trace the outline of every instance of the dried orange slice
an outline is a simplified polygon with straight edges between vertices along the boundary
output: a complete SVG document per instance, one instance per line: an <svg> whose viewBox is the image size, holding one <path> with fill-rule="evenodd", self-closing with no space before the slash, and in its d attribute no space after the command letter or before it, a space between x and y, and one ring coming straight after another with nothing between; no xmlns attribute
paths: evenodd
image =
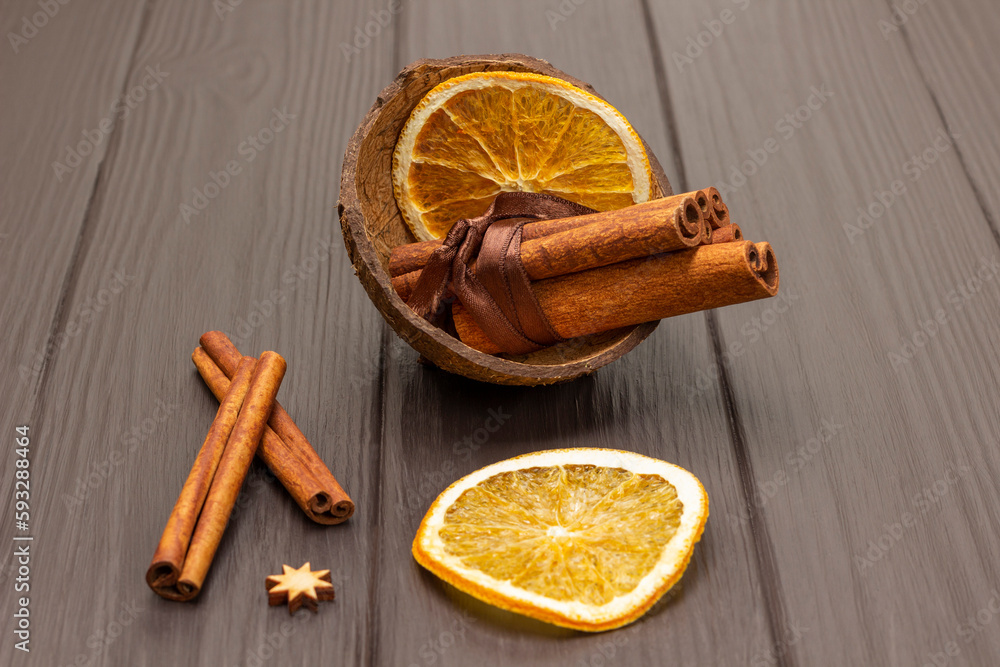
<svg viewBox="0 0 1000 667"><path fill-rule="evenodd" d="M412 112L399 137L393 158L393 180L397 202L405 220L419 241L442 238L457 219L481 215L501 191L524 191L550 193L599 210L610 210L649 200L652 173L643 143L624 117L605 101L561 79L530 73L493 72L470 74L446 80L431 90Z"/></svg>
<svg viewBox="0 0 1000 667"><path fill-rule="evenodd" d="M581 448L544 451L513 458L485 467L455 482L434 501L419 527L412 549L418 563L454 586L490 604L555 624L586 631L610 630L636 620L681 578L708 517L708 497L700 481L687 471L667 462L624 451Z"/></svg>

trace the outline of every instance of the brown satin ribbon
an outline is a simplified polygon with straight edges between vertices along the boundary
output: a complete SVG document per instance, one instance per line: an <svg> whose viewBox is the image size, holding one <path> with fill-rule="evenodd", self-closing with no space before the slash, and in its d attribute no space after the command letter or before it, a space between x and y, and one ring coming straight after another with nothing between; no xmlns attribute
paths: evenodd
<svg viewBox="0 0 1000 667"><path fill-rule="evenodd" d="M487 211L479 217L460 220L453 225L440 248L434 252L425 266L407 304L418 314L434 324L440 318L445 294L450 284L455 295L487 335L508 354L524 354L563 340L552 328L536 298L520 257L521 230L526 221L553 219L595 213L594 209L551 195L525 192L503 192L497 196ZM476 265L474 271L468 267L474 259Z"/></svg>

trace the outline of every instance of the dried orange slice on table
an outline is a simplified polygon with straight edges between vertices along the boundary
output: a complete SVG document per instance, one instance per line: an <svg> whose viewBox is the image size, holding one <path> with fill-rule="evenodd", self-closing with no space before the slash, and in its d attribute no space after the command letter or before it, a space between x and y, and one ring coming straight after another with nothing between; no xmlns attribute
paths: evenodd
<svg viewBox="0 0 1000 667"><path fill-rule="evenodd" d="M611 630L636 620L681 578L708 517L708 497L702 485L691 473L672 464L626 451L582 448L538 452L492 464L455 482L435 500L418 528L412 554L421 565L459 589L493 605L561 626L588 631Z"/></svg>
<svg viewBox="0 0 1000 667"><path fill-rule="evenodd" d="M607 102L560 79L531 73L493 72L470 74L449 79L433 88L414 109L399 136L393 159L394 192L404 219L418 240L425 241L443 237L455 221L484 213L497 194L506 190L550 193L604 212L649 200L652 180L650 164L641 140L625 118Z"/></svg>

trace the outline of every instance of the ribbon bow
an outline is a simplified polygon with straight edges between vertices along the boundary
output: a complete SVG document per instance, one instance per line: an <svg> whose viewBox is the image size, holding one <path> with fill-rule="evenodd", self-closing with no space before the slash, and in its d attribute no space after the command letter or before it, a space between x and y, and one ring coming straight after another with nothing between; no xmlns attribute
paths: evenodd
<svg viewBox="0 0 1000 667"><path fill-rule="evenodd" d="M502 192L495 199L487 211L478 217L459 220L452 226L443 243L428 260L407 303L417 314L434 324L440 317L445 294L450 284L455 295L490 339L508 354L524 354L563 340L554 330L541 308L520 258L520 248L523 226L527 221L553 219L595 213L594 209L551 195L525 192Z"/></svg>

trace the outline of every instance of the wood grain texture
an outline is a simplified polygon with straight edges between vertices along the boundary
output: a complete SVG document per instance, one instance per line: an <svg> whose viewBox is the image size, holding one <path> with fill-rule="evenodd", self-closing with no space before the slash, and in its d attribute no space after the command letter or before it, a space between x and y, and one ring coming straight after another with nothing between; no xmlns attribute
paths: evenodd
<svg viewBox="0 0 1000 667"><path fill-rule="evenodd" d="M5 289L0 313L5 330L0 348L0 373L4 388L0 414L0 426L8 439L14 435L15 426L35 424L40 392L44 390L54 357L60 354L79 354L94 333L88 317L105 304L96 304L99 293L84 294L74 305L67 302L80 266L80 251L93 218L92 197L104 171L113 139L104 131L120 122L115 105L125 86L129 61L141 33L143 10L141 3L109 2L93 9L82 5L59 5L54 17L44 15L32 24L39 9L37 2L6 2L0 10L0 23L5 29L0 71L3 93L4 122L0 128L0 170L5 178L0 204L0 281ZM0 551L0 603L7 612L0 627L8 638L12 637L14 604L23 591L14 591L19 564L12 547ZM14 459L6 457L0 491L5 499L15 498ZM0 521L5 537L15 534L13 504ZM65 171L53 169L54 162L65 163L71 149L81 159ZM5 641L1 660L8 662L11 653L28 657ZM36 491L32 516L38 528L40 494ZM99 41L85 38L87 34L101 34Z"/></svg>
<svg viewBox="0 0 1000 667"><path fill-rule="evenodd" d="M899 33L882 34L890 3L626 2L431 2L370 0L354 3L244 1L218 13L213 5L159 0L147 4L66 5L18 52L0 58L6 122L1 125L0 274L4 281L4 438L21 422L32 426L32 654L4 645L1 662L14 665L346 665L663 664L774 664L783 665L924 664L954 641L956 665L1000 663L998 549L1000 278L998 271L997 14L985 0L921 4ZM338 181L345 144L378 93L403 65L417 58L511 51L534 54L591 83L630 119L661 161L676 191L717 184L749 239L769 241L782 258L782 298L671 319L631 353L590 377L562 386L530 389L484 386L428 368L384 323L351 269L336 220ZM710 494L712 516L681 586L634 626L595 637L555 629L489 608L441 583L414 563L409 548L421 516L436 494L461 475L511 455L563 446L616 446L673 461L698 475ZM143 583L145 567L217 406L188 360L199 334L223 328L247 352L277 349L289 362L279 398L357 504L357 513L340 527L315 526L258 463L252 467L201 597L191 606L159 600ZM268 608L264 581L281 563L330 568L337 599L313 615ZM54 162L156 66L169 73L61 183L53 174ZM15 595L10 548L0 553L0 631L11 637ZM295 115L265 148L241 151L240 144L269 124L276 108ZM233 160L241 169L186 223L182 212ZM19 0L0 9L0 24L14 32L38 4ZM85 329L48 355L44 346L90 308ZM855 232L860 208L878 211L879 198L893 202ZM43 362L21 383L17 370L39 353ZM756 157L745 184L734 183L734 172ZM12 512L3 513L0 536L15 534Z"/></svg>
<svg viewBox="0 0 1000 667"><path fill-rule="evenodd" d="M112 270L123 269L131 278L73 349L54 358L34 424L33 508L38 517L32 596L36 621L31 664L71 664L81 656L93 665L246 664L271 640L282 664L314 664L317 655L337 655L350 664L365 664L374 480L378 456L380 318L355 280L340 241L335 208L340 161L346 141L376 92L394 74L383 53L372 49L348 63L340 46L377 3L244 3L220 19L212 5L168 2L153 4L144 36L129 68L128 85L135 85L148 65L160 64L170 77L117 129L114 154L92 202L92 216L67 310L104 287ZM279 398L357 503L356 517L340 527L314 525L258 463L251 470L199 601L191 607L161 600L143 587L141 574L217 406L189 360L200 333L216 328L226 330L247 353L278 349L289 363ZM307 562L331 571L338 602L311 619L268 608L264 579L285 563ZM242 169L187 225L179 210L234 160ZM240 145L275 119L274 108L294 116L263 150L241 152ZM73 494L79 479L84 481L83 502L67 507L62 494ZM98 641L121 616L124 627L113 642ZM5 613L4 630L9 634L12 616ZM8 641L3 655L16 653Z"/></svg>
<svg viewBox="0 0 1000 667"><path fill-rule="evenodd" d="M972 184L977 201L983 209L995 235L1000 243L1000 194L996 186L1000 181L1000 135L992 131L1000 120L1000 84L996 76L1000 63L1000 51L992 45L1000 25L1000 16L994 11L983 11L981 3L964 1L938 7L932 2L912 14L912 19L898 24L890 19L879 27L888 41L899 40L912 52L934 103L947 129L955 135L956 153Z"/></svg>
<svg viewBox="0 0 1000 667"><path fill-rule="evenodd" d="M390 339L386 356L382 514L394 521L382 521L378 588L379 624L373 639L375 664L427 665L586 664L604 659L622 665L659 664L667 651L678 664L745 664L771 642L749 527L731 519L745 513L737 469L726 429L725 410L716 391L689 403L690 387L677 380L710 368L713 359L702 316L666 320L639 348L593 375L564 386L523 390L482 385L416 365L402 341ZM672 461L699 476L710 494L712 516L680 587L643 620L612 635L589 636L557 629L493 609L445 585L416 564L409 551L419 521L435 496L455 479L492 462L531 451L572 446L618 447ZM403 12L401 60L504 49L533 53L589 82L627 116L667 166L671 158L638 6L583 5L554 31L546 21L546 6L532 3L455 3L433 13ZM600 653L609 640L617 652L612 659ZM630 71L618 71L613 61L632 63Z"/></svg>
<svg viewBox="0 0 1000 667"><path fill-rule="evenodd" d="M8 389L0 409L0 423L6 428L30 420L47 364L61 351L75 352L91 332L81 308L68 310L64 298L73 281L80 245L85 238L93 193L111 143L107 134L98 128L117 123L114 103L124 89L128 62L138 40L142 19L142 4L112 1L90 11L82 7L62 6L51 20L44 15L39 29L30 22L39 9L36 2L6 2L0 12L0 23L5 27L0 72L3 90L4 125L0 133L0 166L5 182L0 202L0 277L4 290L0 314L4 325L0 372ZM56 171L54 163L66 163L68 152L87 152L74 167ZM7 478L0 481L5 497L11 495L13 482ZM99 41L83 39L84 34L101 33ZM84 133L97 139L93 145Z"/></svg>
<svg viewBox="0 0 1000 667"><path fill-rule="evenodd" d="M716 183L745 232L768 239L782 258L784 313L763 302L719 311L719 348L726 360L725 390L733 397L737 431L752 461L760 508L771 537L788 627L809 628L780 646L786 664L922 664L953 640L968 664L996 664L1000 651L995 632L964 636L962 623L988 604L998 583L996 519L999 423L995 409L1000 280L994 274L967 297L948 296L1000 253L919 70L902 41L885 40L877 27L888 8L861 2L786 6L719 2L710 7L650 2L664 59L688 179ZM690 63L673 58L727 7L736 18ZM856 233L848 228L880 195L888 204ZM929 147L938 155L925 171L909 160ZM756 154L763 165L748 165L745 185L731 174ZM759 156L770 137L778 149Z"/></svg>

